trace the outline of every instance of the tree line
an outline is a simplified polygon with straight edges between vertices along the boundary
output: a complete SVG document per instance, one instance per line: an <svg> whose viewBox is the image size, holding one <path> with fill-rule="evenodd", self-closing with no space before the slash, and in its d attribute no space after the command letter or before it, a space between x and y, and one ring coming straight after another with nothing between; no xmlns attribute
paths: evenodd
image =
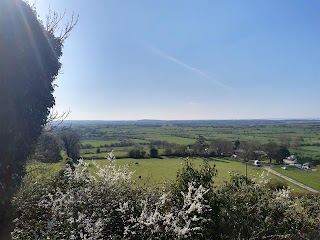
<svg viewBox="0 0 320 240"><path fill-rule="evenodd" d="M242 141L238 140L232 141L220 138L214 139L207 139L200 135L194 144L186 145L173 143L169 143L165 141L153 141L154 145L149 149L163 149L161 156L176 157L229 157L236 154L238 158L244 160L251 160L265 158L269 159L270 163L273 159L278 163L282 163L283 159L291 155L291 154L287 147L275 142L270 142L262 144L258 141ZM128 157L133 158L145 158L151 156L151 154L147 154L143 147L136 147L128 150Z"/></svg>

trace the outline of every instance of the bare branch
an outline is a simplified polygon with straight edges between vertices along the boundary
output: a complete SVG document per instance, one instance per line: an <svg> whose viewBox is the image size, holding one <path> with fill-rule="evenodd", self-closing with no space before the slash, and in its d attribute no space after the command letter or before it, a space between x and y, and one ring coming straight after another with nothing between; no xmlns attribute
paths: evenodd
<svg viewBox="0 0 320 240"><path fill-rule="evenodd" d="M45 27L48 32L51 32L55 34L56 32L60 30L60 29L59 25L61 21L62 21L65 16L66 12L66 10L61 14L62 13L58 14L57 12L51 10L51 8L49 5L49 11L47 15L46 16L46 25Z"/></svg>
<svg viewBox="0 0 320 240"><path fill-rule="evenodd" d="M73 12L70 20L70 22L69 20L65 26L65 28L61 31L60 38L62 41L62 42L69 37L71 32L78 22L79 20L79 15L75 16Z"/></svg>
<svg viewBox="0 0 320 240"><path fill-rule="evenodd" d="M71 32L78 22L79 20L79 15L75 16L74 12L72 13L71 18L65 25L61 30L60 24L61 26L61 22L65 17L66 13L65 9L63 13L58 13L54 11L51 10L51 7L49 7L49 11L47 15L46 16L46 22L45 27L46 31L56 34L58 32L60 32L59 38L60 38L62 42L66 40L70 35Z"/></svg>
<svg viewBox="0 0 320 240"><path fill-rule="evenodd" d="M49 115L47 119L47 123L45 127L44 131L49 132L54 130L58 128L69 115L71 113L70 109L61 113L60 113L56 110L53 108L52 108Z"/></svg>

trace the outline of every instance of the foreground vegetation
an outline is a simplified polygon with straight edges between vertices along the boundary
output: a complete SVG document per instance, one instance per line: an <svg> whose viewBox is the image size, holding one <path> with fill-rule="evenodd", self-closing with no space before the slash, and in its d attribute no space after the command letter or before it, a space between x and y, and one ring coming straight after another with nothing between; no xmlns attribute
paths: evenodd
<svg viewBox="0 0 320 240"><path fill-rule="evenodd" d="M304 195L291 197L288 189L273 190L268 187L268 181L263 175L253 180L240 175L234 175L232 179L219 187L214 187L217 171L210 163L204 162L199 169L189 162L184 163L174 182L157 188L142 187L134 181L127 165L116 166L112 159L108 164L91 166L96 169L89 172L89 164L81 161L74 169L70 167L56 175L51 176L40 174L35 170L29 172L20 191L16 196L14 201L18 214L16 221L16 227L13 233L13 239L165 239L175 239L179 238L198 239L316 239L320 234L320 195ZM43 176L41 181L33 176Z"/></svg>

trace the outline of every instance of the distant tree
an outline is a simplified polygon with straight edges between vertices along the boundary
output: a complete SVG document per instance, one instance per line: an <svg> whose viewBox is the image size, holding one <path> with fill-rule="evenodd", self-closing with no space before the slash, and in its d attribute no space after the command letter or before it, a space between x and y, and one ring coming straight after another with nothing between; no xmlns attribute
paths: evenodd
<svg viewBox="0 0 320 240"><path fill-rule="evenodd" d="M36 145L35 153L33 154L31 158L43 162L56 162L62 159L62 157L60 151L61 144L58 138L54 133L48 132L43 132L40 137Z"/></svg>
<svg viewBox="0 0 320 240"><path fill-rule="evenodd" d="M266 152L267 156L267 157L269 160L271 164L272 160L272 159L276 159L277 158L277 154L280 147L276 142L269 142L265 144L262 147L265 152Z"/></svg>
<svg viewBox="0 0 320 240"><path fill-rule="evenodd" d="M174 147L174 152L172 153L176 156L181 157L186 157L188 155L187 152L187 146L183 145L178 145Z"/></svg>
<svg viewBox="0 0 320 240"><path fill-rule="evenodd" d="M234 143L235 149L239 149L240 145L240 141L238 140L237 139Z"/></svg>
<svg viewBox="0 0 320 240"><path fill-rule="evenodd" d="M202 156L206 155L206 147L198 143L194 143L196 144L193 144L189 147L191 147L191 151L189 151L190 155L195 156Z"/></svg>
<svg viewBox="0 0 320 240"><path fill-rule="evenodd" d="M134 149L130 149L128 152L128 157L131 158L138 159L142 159L146 157L146 152L144 150L137 148L132 148Z"/></svg>
<svg viewBox="0 0 320 240"><path fill-rule="evenodd" d="M172 156L173 152L171 148L165 148L164 153L165 156Z"/></svg>
<svg viewBox="0 0 320 240"><path fill-rule="evenodd" d="M241 149L244 151L239 154L242 159L243 157L244 161L247 161L255 159L257 156L255 152L256 151L261 149L261 145L260 142L256 141L243 141L241 144Z"/></svg>
<svg viewBox="0 0 320 240"><path fill-rule="evenodd" d="M277 163L282 163L285 158L290 156L291 155L289 149L288 151L287 147L283 146L279 146L281 147L277 150L275 159Z"/></svg>
<svg viewBox="0 0 320 240"><path fill-rule="evenodd" d="M146 150L145 152L142 148L140 151L140 158L143 158L141 159L146 158Z"/></svg>
<svg viewBox="0 0 320 240"><path fill-rule="evenodd" d="M71 129L66 129L60 132L60 137L62 141L64 149L65 149L67 156L73 160L75 162L77 161L80 155L80 136L75 130Z"/></svg>
<svg viewBox="0 0 320 240"><path fill-rule="evenodd" d="M210 142L209 146L210 150L214 151L216 154L218 156L231 154L233 151L233 147L234 149L232 142L228 140L224 139L211 139Z"/></svg>
<svg viewBox="0 0 320 240"><path fill-rule="evenodd" d="M69 34L75 23L71 21L64 29L60 36L56 35L61 20L64 16L59 17L57 14L49 15L45 26L37 17L36 11L26 1L18 0L0 0L0 143L0 187L0 239L11 239L10 234L12 226L12 213L14 212L11 206L11 198L19 186L24 175L26 159L30 156L37 141L47 120L50 110L55 105L55 100L52 94L54 90L54 86L53 82L56 78L61 67L60 58L62 55L63 42Z"/></svg>
<svg viewBox="0 0 320 240"><path fill-rule="evenodd" d="M207 147L208 145L206 141L208 140L204 137L205 136L199 135L196 141L196 144L198 144L204 147Z"/></svg>
<svg viewBox="0 0 320 240"><path fill-rule="evenodd" d="M99 148L97 148L96 151L96 153L101 153L101 149Z"/></svg>
<svg viewBox="0 0 320 240"><path fill-rule="evenodd" d="M152 147L150 150L150 157L153 158L158 158L159 157L158 150L156 148Z"/></svg>
<svg viewBox="0 0 320 240"><path fill-rule="evenodd" d="M131 148L128 152L128 157L131 158L138 158L138 157L140 150L136 148L132 149Z"/></svg>
<svg viewBox="0 0 320 240"><path fill-rule="evenodd" d="M195 143L190 146L191 147L191 151L188 152L188 155L197 156L206 156L208 148L207 139L205 138L201 135L199 135Z"/></svg>

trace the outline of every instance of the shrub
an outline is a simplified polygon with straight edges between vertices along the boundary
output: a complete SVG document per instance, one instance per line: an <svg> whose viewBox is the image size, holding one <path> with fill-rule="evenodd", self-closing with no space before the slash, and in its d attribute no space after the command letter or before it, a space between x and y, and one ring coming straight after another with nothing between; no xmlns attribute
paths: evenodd
<svg viewBox="0 0 320 240"><path fill-rule="evenodd" d="M15 198L15 204L18 210L18 216L16 220L16 227L13 233L13 239L117 239L121 238L132 239L144 239L153 237L166 238L177 238L197 236L203 224L208 221L204 213L210 210L203 199L208 190L201 186L195 187L193 183L189 183L185 192L181 192L182 206L173 204L175 196L165 189L161 191L149 191L133 186L134 182L131 181L131 173L126 166L116 168L113 161L103 167L94 164L96 170L93 174L88 168L88 164L80 160L73 170L70 166L52 180L37 182L28 182Z"/></svg>
<svg viewBox="0 0 320 240"><path fill-rule="evenodd" d="M35 171L31 171L26 177L23 187L14 200L17 210L16 227L13 233L13 239L177 239L181 238L196 239L316 239L320 234L320 195L307 195L290 197L290 189L271 190L267 185L268 180L264 174L255 179L249 179L240 175L234 175L231 180L218 188L213 183L213 179L218 171L206 161L198 169L188 159L178 174L176 181L167 187L152 190L140 187L131 179L132 173L128 170L128 166L116 167L114 162L111 158L109 164L102 167L93 162L94 171L89 170L89 164L80 160L73 170L69 167L55 176L50 177L46 174L34 176Z"/></svg>
<svg viewBox="0 0 320 240"><path fill-rule="evenodd" d="M217 193L217 197L220 204L219 221L219 234L221 239L231 239L235 238L240 239L316 239L312 237L320 234L319 229L320 223L319 219L320 215L319 209L312 218L301 204L301 201L290 196L290 188L285 188L274 191L265 185L269 182L263 174L261 177L254 180L247 181L242 177L236 177L234 181L225 184ZM313 207L318 203L312 202Z"/></svg>

